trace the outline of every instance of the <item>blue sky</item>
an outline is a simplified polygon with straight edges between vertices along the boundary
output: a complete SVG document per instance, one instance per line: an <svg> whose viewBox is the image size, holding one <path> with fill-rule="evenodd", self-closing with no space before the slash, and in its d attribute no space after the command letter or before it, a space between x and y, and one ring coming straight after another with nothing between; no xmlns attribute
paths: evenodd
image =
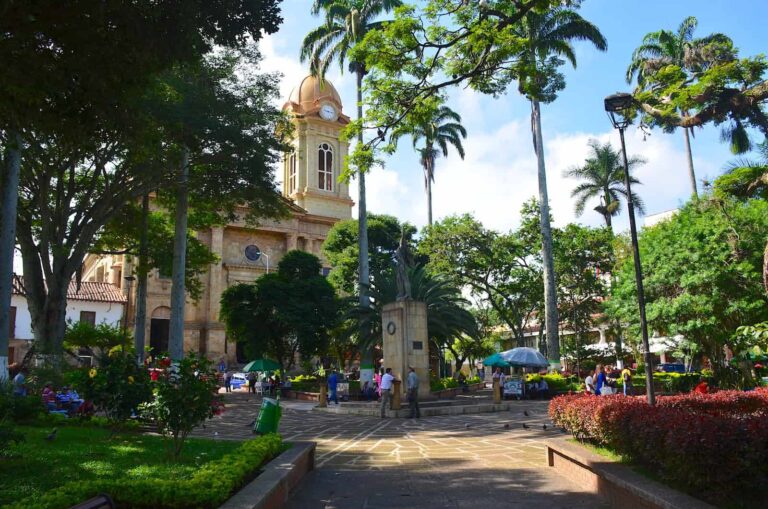
<svg viewBox="0 0 768 509"><path fill-rule="evenodd" d="M583 16L597 25L608 40L608 51L601 53L585 45L577 45L578 69L566 69L567 87L556 102L543 108L543 125L550 199L557 226L573 220L592 225L601 224L601 218L588 207L583 217L575 218L570 192L575 183L562 177L563 169L582 163L588 153L586 142L591 138L611 141L618 147L618 136L613 131L603 110L602 99L615 91L629 91L624 75L632 52L646 33L663 28L675 29L686 16L695 15L700 23L696 35L701 36L718 31L731 36L743 56L766 52L765 21L768 17L768 0L586 0L581 10ZM536 169L529 130L529 105L513 90L498 99L455 88L450 93L449 105L462 114L469 135L465 145L467 155L464 161L455 156L437 160L434 208L436 218L458 213L471 212L488 226L500 230L512 229L519 223L519 209L523 201L537 192ZM636 174L645 185L636 188L646 202L648 214L675 208L687 199L689 192L682 133L665 134L657 130L644 141L641 133L631 127L627 139L629 155L643 155L648 161ZM387 158L385 168L374 170L368 179L369 211L390 213L421 227L426 223L426 208L421 171L409 143L405 142L394 156ZM281 90L284 98L307 71L298 58L301 40L308 31L321 22L309 12L311 0L285 0L283 4L284 22L280 31L263 42L264 68L285 74ZM732 157L727 146L719 142L719 128L709 126L697 132L693 143L694 162L698 180L715 177ZM347 114L354 114L354 84L351 75L340 75L336 66L329 77L341 94ZM616 222L619 229L627 226L625 214Z"/></svg>

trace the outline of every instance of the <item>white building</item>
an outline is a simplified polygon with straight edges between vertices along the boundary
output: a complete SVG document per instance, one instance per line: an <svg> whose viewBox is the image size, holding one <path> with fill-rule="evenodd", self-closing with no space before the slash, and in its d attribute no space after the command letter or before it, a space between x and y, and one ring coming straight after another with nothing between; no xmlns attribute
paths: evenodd
<svg viewBox="0 0 768 509"><path fill-rule="evenodd" d="M79 290L74 280L68 288L66 319L73 322L84 321L94 324L107 323L114 326L120 325L126 300L126 296L114 285L102 282L92 282L82 281ZM34 337L32 329L31 317L23 290L23 280L21 276L14 276L10 315L10 335L8 363L20 362L28 350Z"/></svg>

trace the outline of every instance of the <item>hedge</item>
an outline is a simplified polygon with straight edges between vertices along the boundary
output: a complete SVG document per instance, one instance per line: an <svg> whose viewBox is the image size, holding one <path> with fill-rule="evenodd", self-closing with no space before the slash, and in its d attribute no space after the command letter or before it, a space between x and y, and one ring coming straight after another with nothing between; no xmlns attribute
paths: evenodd
<svg viewBox="0 0 768 509"><path fill-rule="evenodd" d="M663 479L692 493L717 501L742 500L765 488L768 477L768 390L756 390L751 392L727 391L707 395L690 394L658 398L658 404L651 408L643 397L571 395L557 397L550 402L549 413L552 421L581 439L603 446L633 461L649 468Z"/></svg>
<svg viewBox="0 0 768 509"><path fill-rule="evenodd" d="M1 509L25 509L31 507L42 509L57 509L70 507L101 493L108 493L119 508L150 509L213 508L219 506L248 481L261 465L281 452L283 448L281 437L275 434L269 434L243 443L238 449L218 459L202 465L190 479L173 481L164 479L121 479L88 481L68 484L47 492L42 496L23 499L13 504L6 505Z"/></svg>

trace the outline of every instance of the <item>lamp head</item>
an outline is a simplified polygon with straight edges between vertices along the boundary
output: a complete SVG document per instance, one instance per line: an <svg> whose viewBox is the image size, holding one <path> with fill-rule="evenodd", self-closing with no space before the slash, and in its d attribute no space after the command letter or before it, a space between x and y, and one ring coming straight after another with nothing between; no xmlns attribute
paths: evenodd
<svg viewBox="0 0 768 509"><path fill-rule="evenodd" d="M617 93L604 98L604 106L614 127L618 129L626 128L631 123L630 113L634 103L634 99L632 95L628 93Z"/></svg>

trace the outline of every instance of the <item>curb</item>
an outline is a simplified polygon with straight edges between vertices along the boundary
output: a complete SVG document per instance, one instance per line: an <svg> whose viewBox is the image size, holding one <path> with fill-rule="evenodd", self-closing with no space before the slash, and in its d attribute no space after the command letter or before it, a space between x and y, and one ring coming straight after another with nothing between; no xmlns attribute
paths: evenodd
<svg viewBox="0 0 768 509"><path fill-rule="evenodd" d="M604 499L611 504L624 508L661 509L714 509L714 506L641 475L629 467L606 458L575 444L569 443L563 438L545 440L548 467L554 468L556 472Z"/></svg>
<svg viewBox="0 0 768 509"><path fill-rule="evenodd" d="M304 476L314 468L315 442L294 442L292 447L265 465L259 476L240 490L222 505L218 509L277 509L282 507L288 499L292 490L299 484Z"/></svg>

